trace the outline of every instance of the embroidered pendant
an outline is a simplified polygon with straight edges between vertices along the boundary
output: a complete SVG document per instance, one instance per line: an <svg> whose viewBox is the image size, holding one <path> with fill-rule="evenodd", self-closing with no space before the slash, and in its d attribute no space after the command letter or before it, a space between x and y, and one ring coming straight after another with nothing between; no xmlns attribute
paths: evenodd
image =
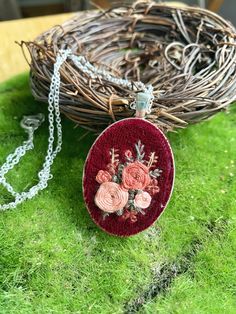
<svg viewBox="0 0 236 314"><path fill-rule="evenodd" d="M129 118L114 123L105 130L96 140L91 148L85 163L83 179L83 186L84 198L89 212L94 222L102 229L110 234L120 236L130 236L138 233L144 230L154 223L164 210L170 198L173 186L174 178L174 161L172 152L168 141L162 132L155 126L151 123L143 119L135 118Z"/></svg>

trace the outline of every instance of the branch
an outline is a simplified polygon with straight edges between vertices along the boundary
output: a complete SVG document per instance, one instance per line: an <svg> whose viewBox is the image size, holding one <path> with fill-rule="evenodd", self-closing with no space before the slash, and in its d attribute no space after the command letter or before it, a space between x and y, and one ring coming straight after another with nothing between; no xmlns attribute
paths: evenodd
<svg viewBox="0 0 236 314"><path fill-rule="evenodd" d="M118 164L119 160L119 157L118 150L114 148L113 147L110 151L111 159L111 164L113 165L117 162Z"/></svg>
<svg viewBox="0 0 236 314"><path fill-rule="evenodd" d="M155 152L152 152L149 157L149 161L148 162L147 167L150 168L156 163L158 158L155 154Z"/></svg>

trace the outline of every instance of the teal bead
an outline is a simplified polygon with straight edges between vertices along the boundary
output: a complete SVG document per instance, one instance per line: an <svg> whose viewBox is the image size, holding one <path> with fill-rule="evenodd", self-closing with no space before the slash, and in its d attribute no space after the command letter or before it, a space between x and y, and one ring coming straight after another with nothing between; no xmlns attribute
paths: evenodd
<svg viewBox="0 0 236 314"><path fill-rule="evenodd" d="M149 92L139 92L138 94L137 92L136 99L136 110L141 111L139 110L144 110L148 111L150 107L150 103L153 95Z"/></svg>

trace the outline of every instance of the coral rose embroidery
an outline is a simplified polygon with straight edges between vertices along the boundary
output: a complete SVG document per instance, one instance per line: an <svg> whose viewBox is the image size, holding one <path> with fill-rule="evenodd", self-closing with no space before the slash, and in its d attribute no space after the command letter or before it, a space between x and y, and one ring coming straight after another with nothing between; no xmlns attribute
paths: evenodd
<svg viewBox="0 0 236 314"><path fill-rule="evenodd" d="M130 150L126 150L125 152L125 156L130 159L131 157L132 159L132 152Z"/></svg>
<svg viewBox="0 0 236 314"><path fill-rule="evenodd" d="M145 158L144 145L139 141L135 146L136 154L132 153L131 149L124 152L124 156L121 163L118 149L112 148L110 151L110 161L106 166L106 170L99 170L96 176L96 180L100 185L94 199L96 206L103 211L104 218L108 215L114 213L122 218L123 221L128 221L135 224L138 220L140 215L144 215L146 210L148 209L155 194L159 192L158 179L162 172L160 169L155 167L157 160L156 152L151 152L147 159Z"/></svg>
<svg viewBox="0 0 236 314"><path fill-rule="evenodd" d="M149 185L147 186L145 190L148 192L149 192L149 194L153 196L154 195L159 192L160 189L159 188L157 179L152 179Z"/></svg>
<svg viewBox="0 0 236 314"><path fill-rule="evenodd" d="M147 192L143 192L143 191L139 193L135 196L134 202L135 206L139 207L140 208L145 209L149 207L151 202L151 195Z"/></svg>
<svg viewBox="0 0 236 314"><path fill-rule="evenodd" d="M111 213L115 212L124 208L128 201L128 199L129 195L127 191L122 190L119 184L112 182L105 182L100 185L100 186L95 196L95 202L98 207L105 212Z"/></svg>
<svg viewBox="0 0 236 314"><path fill-rule="evenodd" d="M122 178L123 186L127 189L141 190L145 189L145 187L149 185L150 181L149 168L142 163L138 161L135 161L135 162L128 164L124 169L122 174Z"/></svg>
<svg viewBox="0 0 236 314"><path fill-rule="evenodd" d="M96 177L96 181L99 183L107 182L111 181L112 177L110 173L108 171L100 170L99 171Z"/></svg>

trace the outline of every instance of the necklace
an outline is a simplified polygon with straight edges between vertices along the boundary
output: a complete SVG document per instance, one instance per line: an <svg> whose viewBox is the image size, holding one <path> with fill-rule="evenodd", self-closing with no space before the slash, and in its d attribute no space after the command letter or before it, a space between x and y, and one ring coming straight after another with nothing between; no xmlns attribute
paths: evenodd
<svg viewBox="0 0 236 314"><path fill-rule="evenodd" d="M59 50L54 67L48 98L48 115L49 127L48 148L42 168L38 174L39 182L28 190L20 193L16 192L10 183L5 178L6 174L18 164L27 151L33 149L34 133L44 120L44 116L40 114L33 116L23 117L21 125L28 134L28 139L11 154L7 157L6 162L0 167L0 182L14 198L12 202L0 205L2 211L13 208L25 201L34 197L42 190L46 188L50 179L52 180L51 167L62 146L62 130L59 106L60 82L60 67L68 59L80 70L93 80L100 79L126 88L135 96L129 107L136 111L136 117L121 120L114 123L105 130L97 139L91 148L85 163L83 181L84 199L91 217L102 229L111 234L121 236L129 236L137 233L149 227L162 213L168 202L172 191L174 178L174 166L173 155L169 144L163 133L155 126L144 119L146 114L150 112L154 97L152 85L145 86L142 82L131 82L127 79L117 78L108 72L95 67L82 56L73 55L70 49Z"/></svg>

